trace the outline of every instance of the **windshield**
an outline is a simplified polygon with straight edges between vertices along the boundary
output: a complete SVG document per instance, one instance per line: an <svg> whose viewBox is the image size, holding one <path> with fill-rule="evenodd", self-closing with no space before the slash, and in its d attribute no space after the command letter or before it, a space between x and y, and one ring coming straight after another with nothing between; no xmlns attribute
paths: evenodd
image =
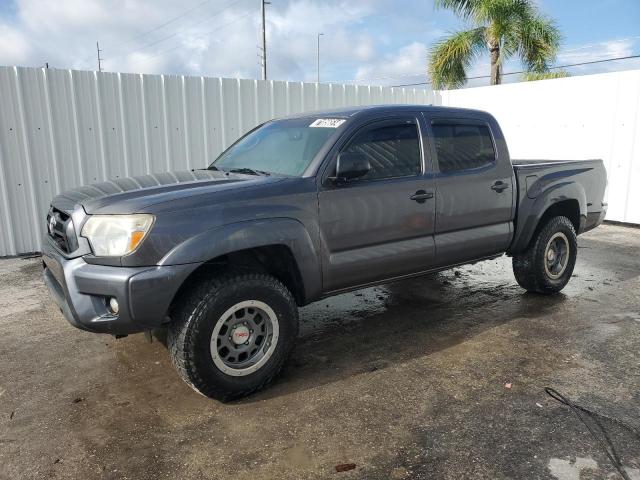
<svg viewBox="0 0 640 480"><path fill-rule="evenodd" d="M305 170L322 147L340 128L346 119L324 119L306 117L306 118L287 119L270 122L249 133L234 144L217 158L209 168L215 168L226 171L237 170L246 173L271 173L292 176L300 176Z"/></svg>

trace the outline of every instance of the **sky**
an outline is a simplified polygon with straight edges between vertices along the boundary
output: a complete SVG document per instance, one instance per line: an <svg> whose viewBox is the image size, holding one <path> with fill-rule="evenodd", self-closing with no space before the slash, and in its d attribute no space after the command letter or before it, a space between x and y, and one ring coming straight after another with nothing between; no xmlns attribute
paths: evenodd
<svg viewBox="0 0 640 480"><path fill-rule="evenodd" d="M0 65L43 66L89 70L97 70L96 40L100 43L103 71L180 74L260 79L260 0L0 0ZM433 0L272 0L267 7L267 66L270 80L315 81L317 77L317 36L320 32L320 79L324 82L342 82L378 85L396 85L426 82L427 51L436 40L467 25L449 11L434 8ZM562 46L555 64L562 65L640 54L640 0L535 0L541 12L555 19L563 35ZM573 75L640 68L640 59L629 59L566 69ZM489 60L481 57L470 69L468 77L489 75ZM504 72L521 70L520 62L513 60L505 64ZM487 77L468 81L468 87L488 84ZM518 75L504 77L506 81L516 81Z"/></svg>

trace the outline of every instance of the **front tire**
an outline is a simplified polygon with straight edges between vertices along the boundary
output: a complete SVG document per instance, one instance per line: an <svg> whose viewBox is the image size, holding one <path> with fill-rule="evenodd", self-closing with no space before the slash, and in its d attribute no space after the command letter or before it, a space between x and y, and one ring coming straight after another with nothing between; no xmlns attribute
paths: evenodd
<svg viewBox="0 0 640 480"><path fill-rule="evenodd" d="M227 401L248 395L262 388L274 379L281 370L292 351L298 332L298 313L296 304L289 290L275 278L265 274L250 273L246 274L224 274L203 280L178 300L173 310L173 321L169 328L167 340L173 363L183 380L201 394L223 401Z"/></svg>
<svg viewBox="0 0 640 480"><path fill-rule="evenodd" d="M519 285L528 291L545 294L552 294L560 291L565 287L572 275L576 260L577 252L577 240L574 226L568 218L563 216L558 216L551 219L539 230L526 251L513 256L512 263L514 274Z"/></svg>

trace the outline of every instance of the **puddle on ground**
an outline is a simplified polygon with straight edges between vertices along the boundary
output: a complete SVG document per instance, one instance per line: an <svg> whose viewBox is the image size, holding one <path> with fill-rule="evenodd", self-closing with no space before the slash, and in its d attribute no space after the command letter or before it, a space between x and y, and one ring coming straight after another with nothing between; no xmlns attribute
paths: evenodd
<svg viewBox="0 0 640 480"><path fill-rule="evenodd" d="M558 480L580 480L586 476L588 478L618 478L620 474L614 473L610 473L603 477L598 464L595 460L589 457L578 457L573 460L554 458L550 459L548 466L550 473ZM626 472L631 480L640 480L640 469L626 467Z"/></svg>

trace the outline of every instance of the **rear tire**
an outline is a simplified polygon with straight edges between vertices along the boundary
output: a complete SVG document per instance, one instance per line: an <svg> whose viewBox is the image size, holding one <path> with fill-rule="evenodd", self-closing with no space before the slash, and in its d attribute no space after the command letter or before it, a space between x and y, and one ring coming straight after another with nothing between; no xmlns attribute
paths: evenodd
<svg viewBox="0 0 640 480"><path fill-rule="evenodd" d="M528 291L545 294L552 294L560 291L565 287L572 275L576 260L577 252L577 240L574 226L568 218L563 216L558 216L550 219L536 234L527 250L519 254L513 256L512 263L514 274L519 285Z"/></svg>
<svg viewBox="0 0 640 480"><path fill-rule="evenodd" d="M173 310L173 321L169 328L167 340L172 360L176 369L184 381L195 390L203 395L223 401L227 401L248 395L262 388L274 379L281 370L292 351L298 332L298 313L296 304L289 290L275 278L264 274L251 273L247 274L224 274L203 280L178 300Z"/></svg>

